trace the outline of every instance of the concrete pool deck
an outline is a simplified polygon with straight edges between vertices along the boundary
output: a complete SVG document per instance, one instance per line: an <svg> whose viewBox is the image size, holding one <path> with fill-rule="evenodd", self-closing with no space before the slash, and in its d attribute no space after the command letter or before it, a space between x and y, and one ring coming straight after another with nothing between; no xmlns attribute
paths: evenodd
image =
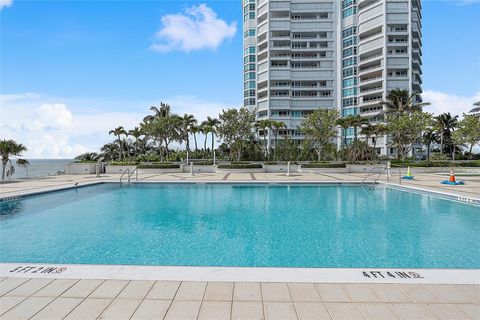
<svg viewBox="0 0 480 320"><path fill-rule="evenodd" d="M282 273L286 268L266 270L263 275L261 268L229 268L243 270L244 274L234 273L229 275L221 268L170 268L167 273L159 272L163 267L141 271L142 267L65 265L43 266L32 264L0 264L0 319L236 319L480 319L480 270L437 270L319 269L302 270L291 268L289 274ZM192 177L189 173L139 174L139 182L360 182L365 178L365 173L330 173L295 173L288 177L283 173L197 173ZM76 183L81 186L101 182L119 182L119 175L109 174L98 178L94 175L84 176L60 176L18 182L0 185L0 198L13 198L24 195L69 188ZM463 186L440 185L439 181L448 179L448 172L443 175L433 174L417 174L414 181L402 181L402 186L443 193L470 199L480 199L480 176L461 176L467 183ZM398 174L389 178L392 185L399 184ZM383 175L379 182L387 182Z"/></svg>

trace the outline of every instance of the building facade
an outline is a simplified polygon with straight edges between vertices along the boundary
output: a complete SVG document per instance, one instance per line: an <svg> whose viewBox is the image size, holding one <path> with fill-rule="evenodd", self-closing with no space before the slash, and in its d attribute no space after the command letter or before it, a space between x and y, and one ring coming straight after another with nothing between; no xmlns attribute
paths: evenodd
<svg viewBox="0 0 480 320"><path fill-rule="evenodd" d="M257 120L266 119L281 121L287 126L278 133L291 139L302 140L302 135L297 128L305 116L319 108L337 109L342 116L361 115L373 123L383 120L383 107L380 103L392 89L406 89L412 92L422 93L421 82L421 0L243 0L244 22L244 106L256 111ZM389 155L396 151L388 146L388 136L371 138L369 143L376 146L378 154ZM355 131L351 128L342 133L347 142L352 141ZM268 135L270 141L272 137L271 132L259 132Z"/></svg>

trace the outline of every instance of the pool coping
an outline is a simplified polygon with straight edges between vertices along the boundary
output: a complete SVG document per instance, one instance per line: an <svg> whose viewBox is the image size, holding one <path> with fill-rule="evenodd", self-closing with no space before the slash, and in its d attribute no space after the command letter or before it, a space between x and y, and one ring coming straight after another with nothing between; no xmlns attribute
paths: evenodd
<svg viewBox="0 0 480 320"><path fill-rule="evenodd" d="M178 266L148 266L114 265L62 264L16 263L0 263L0 277L19 278L89 279L130 280L196 281L225 282L292 282L315 283L337 283L426 284L480 284L480 269L421 269L379 268L276 268L254 267L200 267Z"/></svg>

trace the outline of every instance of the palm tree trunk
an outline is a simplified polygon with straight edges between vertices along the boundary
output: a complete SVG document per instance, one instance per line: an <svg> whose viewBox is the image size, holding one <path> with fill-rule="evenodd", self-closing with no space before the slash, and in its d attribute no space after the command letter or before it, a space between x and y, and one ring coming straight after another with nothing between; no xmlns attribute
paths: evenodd
<svg viewBox="0 0 480 320"><path fill-rule="evenodd" d="M268 151L267 147L268 149L266 137L266 132L264 127L263 137L265 150L265 156L267 157L267 161L269 161Z"/></svg>
<svg viewBox="0 0 480 320"><path fill-rule="evenodd" d="M473 145L473 142L470 146L469 153L469 158L471 161L472 157L472 151L474 143Z"/></svg>
<svg viewBox="0 0 480 320"><path fill-rule="evenodd" d="M119 161L122 161L123 152L122 147L123 149L120 137L120 135L117 136L119 147Z"/></svg>
<svg viewBox="0 0 480 320"><path fill-rule="evenodd" d="M207 146L206 148L207 145L207 141L208 133L205 133L204 147L204 151L206 154L207 150Z"/></svg>
<svg viewBox="0 0 480 320"><path fill-rule="evenodd" d="M212 146L211 153L213 159L214 151L214 132L212 130L211 134L212 136L212 140L211 144Z"/></svg>
<svg viewBox="0 0 480 320"><path fill-rule="evenodd" d="M274 150L273 161L276 161L277 147L277 142L278 130L275 130L274 136L275 142L275 146Z"/></svg>
<svg viewBox="0 0 480 320"><path fill-rule="evenodd" d="M5 179L5 176L6 164L3 164L2 167L2 181L6 180Z"/></svg>
<svg viewBox="0 0 480 320"><path fill-rule="evenodd" d="M195 151L198 151L197 142L196 135L197 134L193 133L195 146Z"/></svg>
<svg viewBox="0 0 480 320"><path fill-rule="evenodd" d="M189 136L187 131L186 136L186 150L189 151L190 151L189 140Z"/></svg>

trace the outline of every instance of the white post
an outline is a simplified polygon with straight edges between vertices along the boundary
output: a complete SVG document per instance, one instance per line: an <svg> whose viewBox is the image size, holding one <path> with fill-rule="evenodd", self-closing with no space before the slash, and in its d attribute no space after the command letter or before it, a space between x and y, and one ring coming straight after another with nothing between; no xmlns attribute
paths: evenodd
<svg viewBox="0 0 480 320"><path fill-rule="evenodd" d="M386 169L387 173L386 171L387 178L391 177L390 168L391 170L391 162L389 161L387 161L387 171Z"/></svg>
<svg viewBox="0 0 480 320"><path fill-rule="evenodd" d="M96 173L96 177L99 177L100 176L99 171L100 171L99 168L100 164L98 163L96 163L95 167Z"/></svg>
<svg viewBox="0 0 480 320"><path fill-rule="evenodd" d="M287 174L285 175L290 176L290 161L288 161L287 164Z"/></svg>
<svg viewBox="0 0 480 320"><path fill-rule="evenodd" d="M191 162L190 165L190 176L194 176L193 167L193 162Z"/></svg>
<svg viewBox="0 0 480 320"><path fill-rule="evenodd" d="M214 149L213 151L213 165L217 164L216 163L216 153Z"/></svg>
<svg viewBox="0 0 480 320"><path fill-rule="evenodd" d="M190 151L186 150L186 164L188 167L189 163L189 152Z"/></svg>

